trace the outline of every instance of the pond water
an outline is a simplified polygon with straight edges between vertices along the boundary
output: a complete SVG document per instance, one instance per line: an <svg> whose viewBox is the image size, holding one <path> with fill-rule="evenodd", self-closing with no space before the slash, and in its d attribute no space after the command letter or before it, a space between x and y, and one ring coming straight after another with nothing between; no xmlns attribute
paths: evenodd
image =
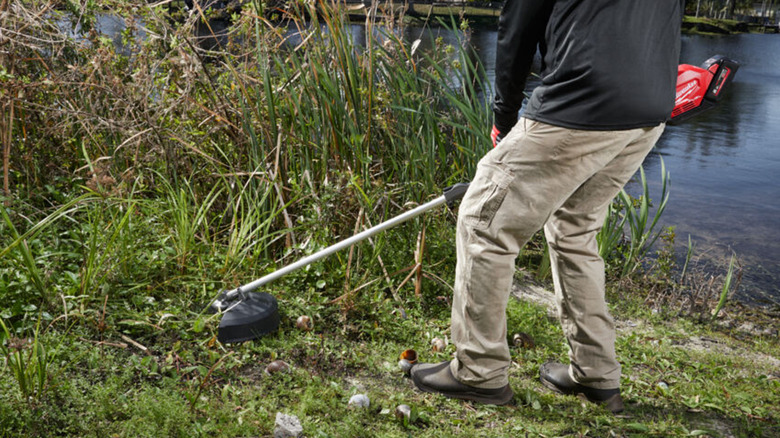
<svg viewBox="0 0 780 438"><path fill-rule="evenodd" d="M694 243L697 263L715 273L725 273L731 255L736 254L744 272L735 298L747 303L762 305L780 305L780 196L780 46L780 35L745 34L729 36L682 36L681 63L698 65L713 55L720 54L738 61L741 66L730 89L718 106L678 126L669 126L643 165L651 186L651 196L660 196L660 165L662 157L671 178L671 196L661 221L663 226L675 226L677 255L680 260L684 257L689 235ZM432 27L407 27L403 35L410 41L421 39L420 50L433 50L432 40L439 37L452 46L467 40L485 67L490 84L494 78L496 31L491 28L473 28L467 33ZM116 36L123 24L106 21L103 31ZM363 25L354 25L353 35L358 42L365 37ZM532 79L526 88L529 92L536 85ZM628 191L636 195L636 187L629 185Z"/></svg>
<svg viewBox="0 0 780 438"><path fill-rule="evenodd" d="M718 106L678 126L669 127L645 165L649 175L658 175L661 155L672 178L671 198L663 219L665 223L675 225L680 244L691 235L697 247L697 252L714 265L727 265L731 252L736 254L745 271L737 295L741 300L761 304L780 302L780 35L745 34L719 37L683 36L681 57L683 62L697 65L714 54L720 54L739 61L741 65L730 90Z"/></svg>

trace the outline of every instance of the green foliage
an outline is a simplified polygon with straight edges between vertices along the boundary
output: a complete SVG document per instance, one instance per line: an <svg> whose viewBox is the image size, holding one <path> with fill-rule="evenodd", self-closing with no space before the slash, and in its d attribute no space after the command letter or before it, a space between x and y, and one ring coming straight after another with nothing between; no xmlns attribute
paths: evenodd
<svg viewBox="0 0 780 438"><path fill-rule="evenodd" d="M606 260L611 260L618 256L617 251L622 242L624 234L624 226L627 219L627 215L621 213L622 208L619 202L619 197L610 203L607 216L605 222L597 236L597 240L599 248L599 255Z"/></svg>
<svg viewBox="0 0 780 438"><path fill-rule="evenodd" d="M49 349L44 345L40 335L40 323L34 330L31 342L28 344L26 339L13 336L9 328L0 317L0 325L2 337L0 341L0 351L18 386L19 393L22 399L34 405L42 399L49 385L50 376L50 368L57 356Z"/></svg>
<svg viewBox="0 0 780 438"><path fill-rule="evenodd" d="M44 279L36 263L35 258L32 253L28 244L27 240L21 237L6 210L4 206L0 206L0 211L2 213L5 224L11 235L14 240L3 252L7 253L15 247L19 250L19 259L14 258L26 271L28 278L41 298L47 298L47 289L44 283Z"/></svg>
<svg viewBox="0 0 780 438"><path fill-rule="evenodd" d="M642 193L638 198L631 197L623 188L610 207L604 225L597 236L600 254L608 264L618 265L621 276L625 277L639 269L653 245L664 233L656 228L669 200L669 175L661 159L661 199L651 217L652 202L650 196L648 182L643 168L640 166L640 181Z"/></svg>
<svg viewBox="0 0 780 438"><path fill-rule="evenodd" d="M185 267L191 254L196 251L196 245L198 240L208 241L211 229L207 221L209 217L208 213L218 198L222 189L220 186L214 186L211 191L206 194L204 200L199 202L198 197L187 179L181 181L176 189L165 179L161 178L167 208L165 212L169 217L167 223L171 224L173 228L170 233L171 239L171 245L175 251L180 269Z"/></svg>
<svg viewBox="0 0 780 438"><path fill-rule="evenodd" d="M725 305L730 295L734 273L736 257L735 255L732 255L722 289L719 298L718 302L713 312L713 320L718 317L718 315Z"/></svg>
<svg viewBox="0 0 780 438"><path fill-rule="evenodd" d="M1 316L6 318L20 314L18 309L23 306L51 305L54 298L50 277L44 273L50 270L41 268L43 256L54 256L48 245L51 240L57 241L56 232L52 232L61 220L72 220L73 214L95 198L90 194L85 194L65 202L50 214L44 217L20 235L7 206L0 206L3 221L0 225L0 230L4 230L2 243L4 247L0 253L0 270L4 279L1 290L8 306ZM18 209L16 217L27 219L21 212L28 206L20 202L15 204Z"/></svg>
<svg viewBox="0 0 780 438"><path fill-rule="evenodd" d="M639 267L642 260L652 246L661 234L655 228L667 204L669 197L668 186L669 176L662 159L661 164L662 185L661 200L655 208L654 216L650 217L651 202L647 180L643 168L640 168L642 194L637 201L633 199L622 189L619 197L624 207L629 229L629 246L625 255L625 262L622 269L622 275L627 275Z"/></svg>
<svg viewBox="0 0 780 438"><path fill-rule="evenodd" d="M671 279L673 274L674 269L676 269L675 251L674 248L676 237L675 228L671 226L666 228L660 237L663 244L661 248L656 253L656 259L654 265L658 276L663 279Z"/></svg>
<svg viewBox="0 0 780 438"><path fill-rule="evenodd" d="M86 209L80 239L82 261L79 276L78 294L88 296L96 296L101 288L106 284L108 276L123 266L127 261L126 257L132 256L132 253L122 252L126 248L126 230L135 212L135 206L131 203L98 202L99 204Z"/></svg>

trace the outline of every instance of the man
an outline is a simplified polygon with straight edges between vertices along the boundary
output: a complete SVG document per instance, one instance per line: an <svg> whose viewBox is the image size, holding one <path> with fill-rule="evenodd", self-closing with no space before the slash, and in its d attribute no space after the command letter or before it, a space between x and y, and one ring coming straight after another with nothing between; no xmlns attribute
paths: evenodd
<svg viewBox="0 0 780 438"><path fill-rule="evenodd" d="M483 158L460 208L457 231L457 264L452 315L452 338L457 350L454 360L437 364L418 364L410 372L417 388L451 397L499 405L511 402L514 395L508 383L510 356L506 338L506 308L519 249L543 226L548 241L560 321L569 346L570 364L548 363L539 368L542 384L561 394L580 394L616 413L624 409L619 388L621 369L615 354L615 329L604 298L604 264L598 252L596 236L604 222L610 202L634 174L663 131L674 104L682 12L681 0L506 0L499 22L493 138L499 144ZM542 56L541 84L535 88L518 122L525 84L537 47Z"/></svg>

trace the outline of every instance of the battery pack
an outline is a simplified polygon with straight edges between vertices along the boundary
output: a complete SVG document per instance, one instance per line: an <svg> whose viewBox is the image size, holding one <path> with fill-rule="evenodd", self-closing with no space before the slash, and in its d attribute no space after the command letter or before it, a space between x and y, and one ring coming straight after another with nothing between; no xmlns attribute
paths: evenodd
<svg viewBox="0 0 780 438"><path fill-rule="evenodd" d="M737 62L728 58L718 55L707 60L699 67L686 64L678 65L678 72L675 105L671 115L670 124L677 124L711 108L722 98L724 89L728 87L739 67Z"/></svg>

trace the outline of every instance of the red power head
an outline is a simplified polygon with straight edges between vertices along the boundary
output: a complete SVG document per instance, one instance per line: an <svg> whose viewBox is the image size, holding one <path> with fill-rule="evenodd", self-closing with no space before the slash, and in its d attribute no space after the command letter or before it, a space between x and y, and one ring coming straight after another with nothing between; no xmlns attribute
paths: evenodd
<svg viewBox="0 0 780 438"><path fill-rule="evenodd" d="M684 64L678 66L678 76L677 80L675 105L671 115L670 124L676 124L713 107L722 97L723 90L732 80L739 66L737 62L722 56L714 56L703 63L701 67Z"/></svg>

